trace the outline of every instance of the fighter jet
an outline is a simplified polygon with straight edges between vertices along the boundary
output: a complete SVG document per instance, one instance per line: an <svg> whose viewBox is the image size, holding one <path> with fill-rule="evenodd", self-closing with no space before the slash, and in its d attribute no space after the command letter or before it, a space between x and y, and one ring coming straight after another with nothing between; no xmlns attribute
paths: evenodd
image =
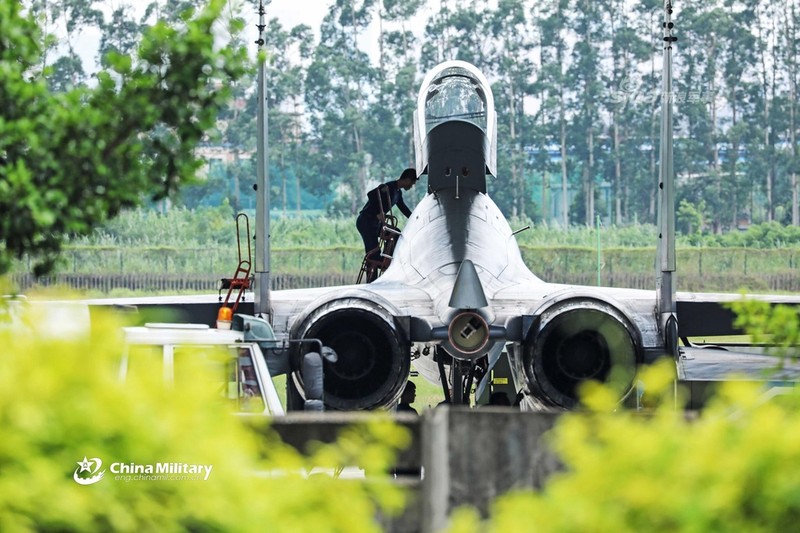
<svg viewBox="0 0 800 533"><path fill-rule="evenodd" d="M484 389L494 364L507 355L515 388L522 395L522 409L576 408L580 384L590 379L608 384L623 402L633 390L638 368L663 356L673 357L682 378L699 382L721 379L725 370L763 369L763 359L692 349L688 336L734 333L730 313L719 303L737 296L675 293L674 192L672 162L672 119L670 98L663 98L658 263L653 291L552 284L537 277L522 260L514 231L490 196L491 182L497 171L497 120L490 82L475 66L462 61L446 61L427 73L419 91L414 118L416 169L427 192L414 209L393 249L391 264L381 277L369 284L269 292L267 255L260 268L268 274L255 293L255 307L244 305L239 309L267 316L277 338L288 343L280 365L288 372L288 409L302 409L305 390L302 360L311 345L303 340L318 339L338 356L324 362L324 400L327 410L359 410L390 408L396 405L413 367L423 377L442 386L443 396L453 403L470 404L472 388ZM664 94L671 95L671 47L674 40L668 11L665 31ZM199 309L211 315L211 303L196 297L193 302L161 299L161 305ZM796 298L768 297L774 302L798 303ZM266 216L257 249L269 232ZM258 191L267 191L260 174ZM155 299L147 300L146 305L160 305ZM138 304L134 299L116 303Z"/></svg>
<svg viewBox="0 0 800 533"><path fill-rule="evenodd" d="M570 409L577 406L579 385L590 379L608 384L622 402L633 389L638 367L665 355L674 358L682 378L701 383L723 378L724 371L760 372L769 364L757 356L692 349L688 335L733 334L729 312L719 304L739 296L675 293L672 275L675 270L671 108L662 115L661 219L658 276L653 291L551 284L539 279L523 262L513 230L490 196L488 182L496 174L497 132L493 95L487 78L472 64L450 60L431 69L420 87L414 119L415 164L421 179L427 178L427 193L413 211L395 247L391 264L382 276L368 285L278 292L272 296L272 318L276 334L292 339L317 338L338 353L337 363L325 363L325 401L328 408L347 410L394 406L408 378L411 364L427 380L441 384L444 396L454 403L469 403L472 387L484 388L492 367L501 356L508 355L516 390L521 391L523 409L557 408ZM302 397L303 375L294 369L289 385ZM768 297L773 302L797 303L797 298ZM665 74L665 94L671 94L669 72ZM296 350L292 367L297 369L301 350ZM685 317L687 325L679 329L678 316Z"/></svg>
<svg viewBox="0 0 800 533"><path fill-rule="evenodd" d="M427 176L427 193L413 211L395 247L391 265L381 277L368 285L276 292L272 295L272 324L277 335L292 339L317 338L338 353L338 361L325 367L325 403L330 408L347 410L386 407L395 404L408 378L411 364L424 378L443 384L443 393L454 403L467 403L471 384L478 385L504 351L510 356L516 384L530 407L553 406L568 408L576 406L578 385L585 380L605 381L617 389L621 399L630 391L638 366L667 353L655 312L656 292L557 285L542 281L525 266L512 229L488 192L487 181L496 174L496 116L490 83L476 67L463 61L447 61L430 70L420 87L414 119L416 166L422 180ZM291 383L302 396L304 376L295 370Z"/></svg>

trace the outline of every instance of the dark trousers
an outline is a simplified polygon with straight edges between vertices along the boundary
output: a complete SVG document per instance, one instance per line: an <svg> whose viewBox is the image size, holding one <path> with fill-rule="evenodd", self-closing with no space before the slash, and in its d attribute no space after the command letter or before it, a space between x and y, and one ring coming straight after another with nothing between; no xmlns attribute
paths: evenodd
<svg viewBox="0 0 800 533"><path fill-rule="evenodd" d="M381 221L376 217L378 216L365 212L361 212L357 218L356 225L364 243L365 253L367 253L378 247L379 239L379 235L381 227Z"/></svg>

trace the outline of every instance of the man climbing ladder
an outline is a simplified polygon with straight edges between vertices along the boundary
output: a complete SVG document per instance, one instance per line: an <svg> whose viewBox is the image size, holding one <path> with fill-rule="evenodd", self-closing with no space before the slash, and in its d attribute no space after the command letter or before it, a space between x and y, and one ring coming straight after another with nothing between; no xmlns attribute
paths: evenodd
<svg viewBox="0 0 800 533"><path fill-rule="evenodd" d="M395 204L406 217L411 216L411 210L403 201L402 190L410 190L418 180L415 169L408 168L403 171L399 179L384 183L369 191L367 201L358 216L356 225L364 243L365 257L358 280L359 284L366 273L366 283L373 281L387 267L391 260L391 251L399 233L396 226L396 217L390 213Z"/></svg>

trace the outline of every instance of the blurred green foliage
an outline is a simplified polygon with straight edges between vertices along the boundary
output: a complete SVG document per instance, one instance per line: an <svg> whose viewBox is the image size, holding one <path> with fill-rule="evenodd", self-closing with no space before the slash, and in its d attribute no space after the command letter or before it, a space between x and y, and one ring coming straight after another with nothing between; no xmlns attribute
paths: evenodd
<svg viewBox="0 0 800 533"><path fill-rule="evenodd" d="M59 334L39 316L23 315L21 325L0 321L0 428L0 531L335 531L348 532L379 531L375 512L390 514L403 508L405 495L389 478L338 479L328 475L303 475L313 467L333 469L356 464L371 471L388 471L398 448L409 443L409 434L382 417L344 433L335 445L321 446L311 457L301 456L264 428L256 435L207 384L214 381L203 366L192 369L196 378L165 387L159 366L141 360L137 376L122 384L117 376L122 347L118 325L103 316L90 333ZM114 462L145 464L172 462L213 465L208 480L118 480L108 467ZM81 486L72 479L78 463L85 458L102 458L105 477L93 485ZM268 420L249 422L267 424Z"/></svg>
<svg viewBox="0 0 800 533"><path fill-rule="evenodd" d="M728 307L737 315L734 325L742 330L751 338L754 343L768 345L768 350L773 354L781 357L781 362L784 358L794 355L796 358L796 349L800 344L800 328L797 308L784 305L772 305L768 302L748 299L743 296L742 300L731 302Z"/></svg>
<svg viewBox="0 0 800 533"><path fill-rule="evenodd" d="M474 509L461 508L454 514L449 531L455 533L523 531L561 532L708 531L793 531L800 516L800 397L797 392L768 399L763 388L751 382L729 381L722 384L708 405L695 418L682 411L681 392L674 394L674 363L667 361L647 369L641 377L649 412L614 411L615 397L600 385L587 385L582 396L589 411L564 414L548 439L561 458L566 470L552 477L541 492L517 491L497 498L492 508L490 518L482 522ZM769 322L799 332L796 314Z"/></svg>

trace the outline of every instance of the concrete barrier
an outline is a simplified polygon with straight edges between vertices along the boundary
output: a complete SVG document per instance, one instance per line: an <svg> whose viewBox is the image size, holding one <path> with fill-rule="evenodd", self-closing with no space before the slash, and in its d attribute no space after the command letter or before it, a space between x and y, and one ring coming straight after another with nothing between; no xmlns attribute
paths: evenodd
<svg viewBox="0 0 800 533"><path fill-rule="evenodd" d="M485 517L493 500L498 496L514 489L537 489L542 487L547 478L562 467L556 456L547 446L545 435L555 424L558 413L529 413L501 407L486 407L475 409L453 407L435 409L425 413L422 431L422 462L425 474L422 483L422 507L423 513L420 530L424 532L440 531L447 526L449 516L456 507L467 505L474 507Z"/></svg>
<svg viewBox="0 0 800 533"><path fill-rule="evenodd" d="M540 489L549 476L561 468L558 457L548 448L545 435L554 425L560 413L529 413L503 407L484 407L477 409L441 406L424 412L418 417L412 414L399 413L393 415L396 422L411 430L413 444L398 457L397 467L406 470L422 469L422 479L399 475L396 480L411 491L408 506L401 517L377 517L385 531L396 533L418 531L434 533L446 527L451 513L459 506L470 505L486 517L494 499L512 489ZM273 419L270 427L278 433L284 441L302 452L307 450L310 442L333 442L343 428L364 422L374 414L363 412L354 413L327 412L323 413L293 413Z"/></svg>

